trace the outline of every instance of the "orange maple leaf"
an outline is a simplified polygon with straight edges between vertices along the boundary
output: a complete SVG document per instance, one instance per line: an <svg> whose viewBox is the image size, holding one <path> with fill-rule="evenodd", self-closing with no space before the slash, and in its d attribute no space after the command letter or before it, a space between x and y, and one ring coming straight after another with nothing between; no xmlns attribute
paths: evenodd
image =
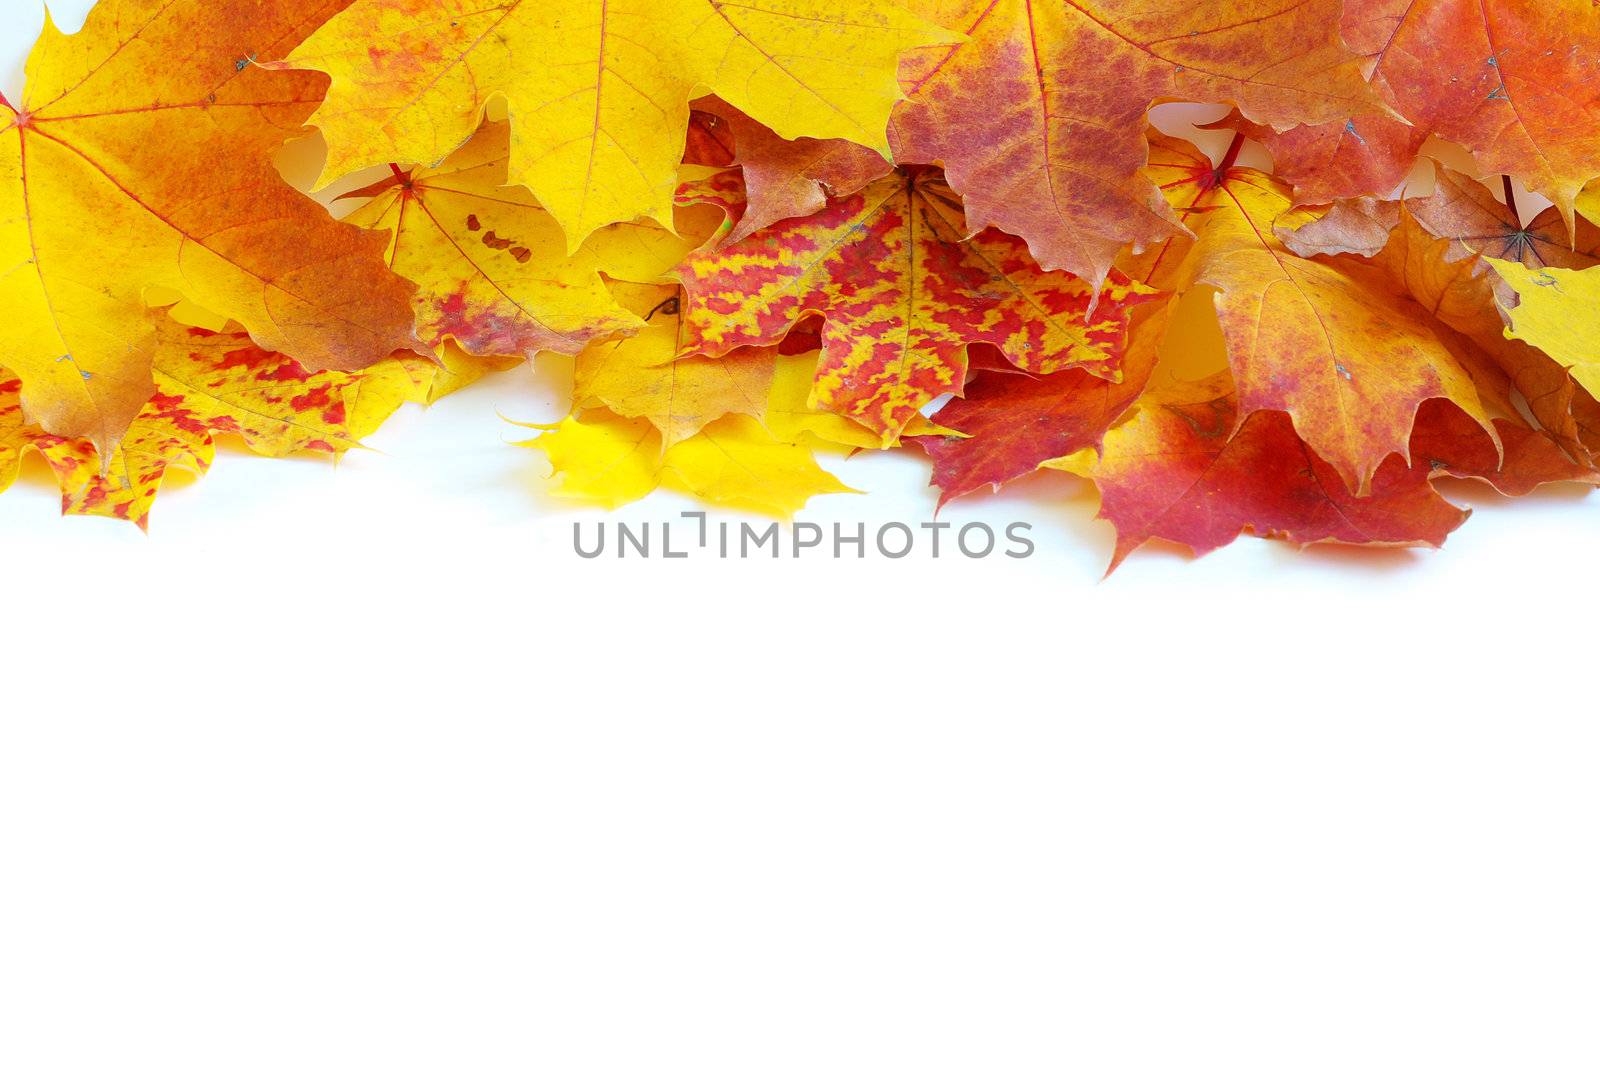
<svg viewBox="0 0 1600 1071"><path fill-rule="evenodd" d="M967 223L974 232L990 226L1024 237L1041 266L1067 270L1100 284L1123 245L1144 246L1182 231L1180 223L1138 168L1145 162L1144 117L1152 103L1168 99L1233 101L1252 119L1278 127L1381 111L1339 35L1340 0L1211 0L1159 5L1139 0L919 0L916 11L968 36L964 43L921 49L902 62L902 80L909 98L895 112L890 138L897 162L942 164L952 186L966 198Z"/></svg>
<svg viewBox="0 0 1600 1071"><path fill-rule="evenodd" d="M1216 307L1238 391L1237 416L1240 423L1259 410L1287 411L1299 436L1360 493L1365 491L1387 455L1406 452L1416 408L1427 398L1446 396L1487 424L1488 419L1469 376L1429 311L1396 290L1381 270L1364 263L1335 263L1295 256L1273 232L1274 222L1292 207L1287 188L1259 171L1233 166L1232 152L1218 167L1190 144L1154 134L1149 171L1195 230L1197 238L1173 240L1128 263L1128 273L1155 286L1182 292L1200 285L1216 289Z"/></svg>

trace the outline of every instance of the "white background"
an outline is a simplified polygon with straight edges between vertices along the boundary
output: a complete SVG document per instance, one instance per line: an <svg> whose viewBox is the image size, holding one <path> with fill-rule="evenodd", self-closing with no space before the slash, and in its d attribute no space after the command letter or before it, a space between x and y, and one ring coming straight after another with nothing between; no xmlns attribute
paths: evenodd
<svg viewBox="0 0 1600 1071"><path fill-rule="evenodd" d="M1557 491L1510 503L1469 490L1476 513L1443 553L1310 551L1247 540L1205 559L1147 549L1101 584L1112 536L1082 484L1055 473L949 508L947 520L1031 521L1040 552L1030 560L580 561L569 549L574 510L547 496L540 456L505 444L518 433L498 419L558 417L559 376L522 370L396 420L341 466L224 453L205 481L163 492L148 536L112 521L61 517L40 465L0 499L5 574L0 715L0 1065L11 1071L70 1069L838 1068L1592 1069L1600 1059L1600 934L1594 666L1600 500ZM805 520L927 520L926 468L910 455L828 462L864 495L820 499ZM21 1L0 13L11 97L40 12ZM623 511L623 519L665 521L687 504L665 494ZM71 29L88 4L74 0L54 12Z"/></svg>

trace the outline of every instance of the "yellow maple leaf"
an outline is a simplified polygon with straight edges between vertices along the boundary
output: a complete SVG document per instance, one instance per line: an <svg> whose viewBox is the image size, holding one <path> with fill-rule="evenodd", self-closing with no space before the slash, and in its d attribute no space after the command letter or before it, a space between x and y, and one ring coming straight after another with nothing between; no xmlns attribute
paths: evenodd
<svg viewBox="0 0 1600 1071"><path fill-rule="evenodd" d="M0 321L0 359L21 379L24 409L51 433L112 446L151 395L150 364L158 344L147 315L146 291L167 287L240 324L265 348L290 354L309 367L354 369L414 346L408 284L386 270L380 237L331 219L321 206L289 187L273 168L272 153L301 130L321 93L323 78L307 72L266 70L254 61L291 46L329 9L329 0L105 0L92 9L80 33L66 36L48 22L27 63L27 86L19 107L0 99L0 296L7 313Z"/></svg>
<svg viewBox="0 0 1600 1071"><path fill-rule="evenodd" d="M708 0L358 0L329 21L289 57L289 64L327 72L334 82L315 120L330 140L327 180L379 162L439 162L472 134L490 98L504 96L512 122L511 173L561 222L571 251L602 225L646 216L671 227L672 190L696 87L704 87L785 137L845 138L887 152L886 128L891 108L899 98L897 59L906 49L961 39L887 0L762 0L737 4Z"/></svg>
<svg viewBox="0 0 1600 1071"><path fill-rule="evenodd" d="M774 349L747 349L720 359L699 357L677 358L682 348L682 305L679 287L618 283L612 287L622 304L645 320L644 329L631 337L594 343L578 355L575 364L574 404L580 408L604 406L620 416L646 418L660 431L666 449L699 432L708 423L732 412L760 417L765 410L776 357Z"/></svg>
<svg viewBox="0 0 1600 1071"><path fill-rule="evenodd" d="M698 165L684 165L678 172L679 183L674 198L672 231L649 219L616 223L598 230L586 240L579 254L592 257L608 279L634 283L669 283L675 268L690 254L709 245L729 230L730 199L738 192L736 173Z"/></svg>
<svg viewBox="0 0 1600 1071"><path fill-rule="evenodd" d="M490 121L439 167L393 168L390 177L347 195L371 198L346 219L362 227L390 231L389 262L396 272L419 285L414 300L419 338L432 347L449 337L472 355L520 354L529 357L542 350L575 353L595 337L637 328L640 322L615 304L602 283L595 255L583 250L568 258L558 225L525 188L507 185L509 124Z"/></svg>
<svg viewBox="0 0 1600 1071"><path fill-rule="evenodd" d="M788 518L814 495L852 490L816 464L809 449L777 441L758 421L740 414L728 415L706 426L700 432L663 451L660 432L646 419L621 417L599 408L563 420L557 427L522 445L542 451L550 462L558 496L614 508L641 498L663 483L714 503Z"/></svg>
<svg viewBox="0 0 1600 1071"><path fill-rule="evenodd" d="M1592 396L1600 400L1600 349L1595 340L1600 337L1600 267L1584 269L1530 268L1518 262L1484 258L1511 292L1498 295L1508 323L1506 336L1533 345L1571 372L1572 377Z"/></svg>

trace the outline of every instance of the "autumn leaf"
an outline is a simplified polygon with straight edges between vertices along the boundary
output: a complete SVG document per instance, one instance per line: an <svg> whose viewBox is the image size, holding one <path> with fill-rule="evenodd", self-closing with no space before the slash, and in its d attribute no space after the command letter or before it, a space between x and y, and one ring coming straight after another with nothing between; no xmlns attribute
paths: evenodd
<svg viewBox="0 0 1600 1071"><path fill-rule="evenodd" d="M1098 447L1104 435L1144 391L1153 370L1164 317L1140 326L1122 361L1120 382L1111 382L1076 368L1041 376L989 372L976 378L961 398L954 399L937 412L938 423L964 437L926 437L918 440L933 461L932 485L940 488L939 506L987 485L994 488L1035 470L1042 462Z"/></svg>
<svg viewBox="0 0 1600 1071"><path fill-rule="evenodd" d="M1386 195L1396 190L1408 175L1430 133L1426 130L1386 115L1367 115L1311 125L1300 125L1281 131L1250 121L1235 112L1206 128L1235 130L1264 145L1273 158L1273 176L1292 187L1295 204L1325 204L1341 199L1377 194Z"/></svg>
<svg viewBox="0 0 1600 1071"><path fill-rule="evenodd" d="M642 417L654 425L666 450L699 432L704 426L733 412L759 418L765 413L777 355L773 349L737 351L719 360L701 357L677 358L682 349L681 301L679 287L620 284L613 286L622 304L644 320L644 328L632 337L594 343L577 356L575 367L574 406L584 409L602 405L621 417Z"/></svg>
<svg viewBox="0 0 1600 1071"><path fill-rule="evenodd" d="M1581 219L1576 226L1576 241L1553 206L1524 224L1515 206L1495 197L1486 185L1446 167L1437 166L1434 191L1425 196L1394 200L1359 197L1335 202L1326 213L1291 230L1277 228L1285 243L1299 255L1351 253L1374 258L1384 250L1404 211L1427 235L1445 242L1444 259L1453 262L1469 257L1486 256L1517 261L1531 267L1548 266L1579 268L1600 264L1600 228Z"/></svg>
<svg viewBox="0 0 1600 1071"><path fill-rule="evenodd" d="M150 365L158 343L146 313L145 292L165 287L242 324L261 347L291 354L307 367L354 369L414 346L408 286L384 266L382 238L330 219L323 208L284 184L270 158L286 139L299 135L327 83L317 74L265 70L258 62L283 55L343 0L101 0L77 35L63 35L49 22L29 59L21 106L0 102L0 290L8 313L0 323L0 358L22 381L22 405L31 418L56 436L88 438L109 451L152 394Z"/></svg>
<svg viewBox="0 0 1600 1071"><path fill-rule="evenodd" d="M896 60L904 50L954 38L888 0L770 0L737 4L705 0L358 0L333 17L291 56L290 63L330 74L333 85L315 120L330 140L328 179L387 161L437 163L472 135L491 97L504 96L512 123L510 180L529 187L565 230L570 251L603 225L644 216L671 227L671 197L695 87L703 87L785 137L843 138L886 151L885 125L898 94Z"/></svg>
<svg viewBox="0 0 1600 1071"><path fill-rule="evenodd" d="M1508 496L1523 496L1546 484L1565 482L1592 484L1600 482L1600 473L1572 460L1551 437L1529 427L1519 420L1497 419L1494 423L1496 434L1493 438L1471 417L1450 403L1435 399L1425 403L1419 411L1411 446L1414 465L1426 466L1433 475L1445 475L1487 483Z"/></svg>
<svg viewBox="0 0 1600 1071"><path fill-rule="evenodd" d="M1259 410L1288 412L1296 433L1359 493L1367 492L1375 472L1390 454L1405 454L1417 406L1430 397L1446 397L1486 423L1488 419L1472 382L1426 310L1404 295L1373 265L1298 258L1274 233L1273 223L1292 208L1287 189L1260 171L1232 166L1229 158L1218 168L1190 144L1155 135L1149 171L1196 231L1196 240L1176 239L1129 263L1129 273L1156 286L1183 292L1197 286L1212 287L1238 395L1236 410L1240 423Z"/></svg>
<svg viewBox="0 0 1600 1071"><path fill-rule="evenodd" d="M0 368L0 492L9 489L16 480L22 457L35 435L35 430L30 428L21 406L21 382L5 370Z"/></svg>
<svg viewBox="0 0 1600 1071"><path fill-rule="evenodd" d="M404 353L351 376L343 391L346 412L345 427L351 439L360 440L375 431L403 404L408 402L428 406L492 373L504 371L519 364L523 358L498 356L478 357L467 353L454 343L446 341L430 360Z"/></svg>
<svg viewBox="0 0 1600 1071"><path fill-rule="evenodd" d="M1477 381L1480 394L1498 399L1502 411L1514 410L1510 387L1520 394L1542 425L1575 457L1587 458L1600 439L1586 429L1600 426L1600 405L1581 390L1566 369L1527 343L1505 337L1505 324L1495 298L1497 276L1486 265L1484 257L1506 258L1534 268L1543 264L1580 270L1600 262L1600 229L1580 218L1573 246L1559 214L1551 207L1524 224L1514 207L1495 198L1483 184L1441 166L1432 194L1398 201L1357 198L1336 203L1321 217L1277 230L1284 243L1301 255L1348 254L1371 258L1401 288L1466 341L1454 349ZM1504 386L1486 382L1496 372L1509 380Z"/></svg>
<svg viewBox="0 0 1600 1071"><path fill-rule="evenodd" d="M217 435L236 435L254 452L272 457L304 451L336 455L352 448L405 400L416 400L433 365L418 359L402 379L416 389L399 389L394 375L407 364L399 359L357 373L309 372L287 357L259 349L238 329L216 332L184 326L160 311L150 314L157 345L153 366L155 391L104 464L90 440L52 435L24 420L19 401L21 382L0 374L0 390L0 490L11 483L22 450L34 448L46 459L62 489L62 512L108 516L136 522L142 529L168 469L175 466L203 476L213 462Z"/></svg>
<svg viewBox="0 0 1600 1071"><path fill-rule="evenodd" d="M1488 258L1487 263L1509 289L1501 295L1501 306L1507 322L1506 336L1531 344L1569 372L1591 397L1600 398L1600 288L1600 267L1579 270L1558 268L1531 268L1517 262Z"/></svg>
<svg viewBox="0 0 1600 1071"><path fill-rule="evenodd" d="M550 462L558 496L614 508L642 497L663 483L717 504L785 517L799 510L813 495L851 490L816 464L809 449L780 442L751 417L735 414L720 419L665 450L657 428L648 420L618 416L604 409L594 409L568 418L550 431L522 444L543 452Z"/></svg>
<svg viewBox="0 0 1600 1071"><path fill-rule="evenodd" d="M1588 0L1351 0L1343 20L1350 44L1369 57L1371 83L1395 112L1419 130L1464 145L1487 174L1511 174L1551 200L1570 225L1578 192L1600 173L1600 10Z"/></svg>
<svg viewBox="0 0 1600 1071"><path fill-rule="evenodd" d="M1374 88L1396 115L1343 119L1261 135L1246 124L1231 124L1268 144L1280 177L1294 185L1297 201L1312 203L1362 195L1388 195L1407 173L1427 139L1433 135L1466 146L1487 174L1513 174L1555 202L1562 218L1571 224L1576 193L1600 172L1600 90L1597 86L1600 10L1587 0L1347 0L1342 27L1346 42L1363 56Z"/></svg>
<svg viewBox="0 0 1600 1071"><path fill-rule="evenodd" d="M1181 232L1180 222L1139 168L1146 162L1145 113L1153 103L1165 100L1232 101L1252 120L1275 127L1320 122L1381 110L1339 37L1340 0L1199 0L1184 4L1154 4L1141 0L919 0L914 9L968 36L964 43L918 50L901 69L908 100L894 114L893 143L897 163L940 163L952 187L966 199L966 224L973 233L991 226L1022 237L1043 268L1064 269L1100 284L1124 244L1144 247Z"/></svg>
<svg viewBox="0 0 1600 1071"><path fill-rule="evenodd" d="M966 347L974 342L995 345L1018 366L1043 373L1084 365L1113 376L1126 326L1125 310L1156 295L1119 279L1102 294L1094 317L1086 318L1094 296L1087 284L1066 274L1041 272L1018 239L991 230L963 241L958 201L935 175L917 172L889 176L805 219L784 220L742 241L689 256L680 271L688 301L686 350L720 356L742 346L774 345L803 317L819 314L825 321L812 403L872 427L885 445L894 441L917 411L939 394L960 390L966 373Z"/></svg>
<svg viewBox="0 0 1600 1071"><path fill-rule="evenodd" d="M724 168L733 164L735 147L733 132L722 117L702 108L703 100L691 110L687 132L683 160L683 164Z"/></svg>
<svg viewBox="0 0 1600 1071"><path fill-rule="evenodd" d="M883 448L881 437L857 421L811 405L811 396L820 354L815 348L796 353L787 353L780 347L762 420L770 432L781 442L810 445L828 445L856 450L874 450ZM954 434L919 413L913 415L902 430L905 437Z"/></svg>
<svg viewBox="0 0 1600 1071"><path fill-rule="evenodd" d="M1140 401L1132 419L1109 432L1091 474L1102 498L1100 516L1112 522L1118 534L1111 567L1113 571L1135 548L1156 537L1183 544L1202 554L1228 544L1244 532L1279 537L1300 545L1323 542L1404 546L1438 546L1468 516L1432 491L1427 467L1410 467L1398 456L1389 457L1374 474L1369 495L1354 496L1339 474L1296 435L1290 419L1283 413L1262 410L1241 420L1226 373L1198 383L1174 383Z"/></svg>
<svg viewBox="0 0 1600 1071"><path fill-rule="evenodd" d="M699 102L696 107L718 118L734 140L733 162L741 167L747 202L740 218L726 240L735 243L779 220L812 215L825 207L829 196L845 197L890 174L893 166L875 150L843 139L782 139L765 127L713 97Z"/></svg>
<svg viewBox="0 0 1600 1071"><path fill-rule="evenodd" d="M575 353L594 338L639 327L639 321L614 303L599 276L600 264L591 252L568 257L560 227L527 191L507 184L509 125L490 122L437 168L393 168L390 177L346 195L371 198L347 218L359 226L390 231L388 262L397 273L419 285L413 300L419 338L432 348L451 338L473 355L533 355L542 350Z"/></svg>

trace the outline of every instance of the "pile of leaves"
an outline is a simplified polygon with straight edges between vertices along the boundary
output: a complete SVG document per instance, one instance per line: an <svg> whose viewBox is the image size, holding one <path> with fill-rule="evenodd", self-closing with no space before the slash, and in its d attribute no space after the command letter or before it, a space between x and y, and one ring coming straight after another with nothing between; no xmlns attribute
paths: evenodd
<svg viewBox="0 0 1600 1071"><path fill-rule="evenodd" d="M1591 0L592 0L100 0L77 35L48 26L30 56L21 104L0 103L0 487L34 449L59 479L67 512L111 514L144 523L168 465L205 470L221 435L268 454L348 451L406 400L427 403L469 381L534 358L572 362L572 413L533 437L562 494L617 505L665 484L734 507L789 515L815 494L847 489L814 461L816 452L910 448L929 457L940 504L1051 467L1092 480L1118 536L1116 560L1153 537L1208 551L1247 531L1291 540L1437 546L1467 515L1434 490L1438 476L1482 480L1513 496L1550 481L1596 482L1600 465L1600 11ZM1226 105L1227 150L1215 157L1150 127L1151 107L1173 101ZM298 190L275 163L284 145L313 134L326 142L322 177ZM1239 165L1248 138L1271 154L1272 171Z"/></svg>

